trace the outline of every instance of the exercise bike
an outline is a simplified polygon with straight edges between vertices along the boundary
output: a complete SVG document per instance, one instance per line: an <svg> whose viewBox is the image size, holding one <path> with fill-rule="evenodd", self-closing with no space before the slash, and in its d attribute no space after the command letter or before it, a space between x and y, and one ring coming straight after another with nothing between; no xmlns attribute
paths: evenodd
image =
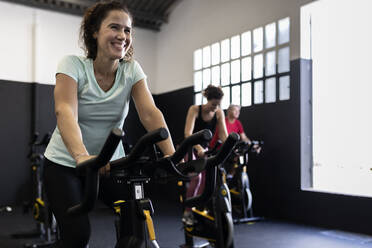
<svg viewBox="0 0 372 248"><path fill-rule="evenodd" d="M233 148L240 138L237 133L231 133L223 144L219 151L213 150L205 155L210 156L207 160L205 179L205 188L201 195L185 199L181 198L184 207L191 208L194 219L192 223L183 222L184 228L185 243L179 247L186 248L206 247L210 245L217 248L234 248L233 236L234 232L231 212L230 193L225 178L225 172L223 166L224 161L228 158ZM209 242L195 242L194 237L201 238ZM179 185L184 187L184 183L179 183Z"/></svg>
<svg viewBox="0 0 372 248"><path fill-rule="evenodd" d="M19 233L10 235L14 238L41 238L42 241L35 243L27 243L22 246L26 248L30 247L34 248L49 247L53 244L57 238L57 227L55 219L51 211L45 198L44 186L43 183L42 178L44 163L44 157L41 151L48 144L51 137L50 133L45 134L43 138L38 142L39 133L35 132L30 144L31 148L28 157L30 159L32 178L32 213L33 217L36 222L36 230L26 233ZM24 213L28 213L29 203L24 203Z"/></svg>
<svg viewBox="0 0 372 248"><path fill-rule="evenodd" d="M225 163L227 168L226 169L228 173L227 178L227 183L229 187L230 191L231 198L232 212L234 223L241 223L254 222L258 221L263 220L263 217L258 217L254 216L253 211L252 205L253 201L253 197L250 188L250 183L249 178L247 173L247 169L249 156L257 155L261 151L263 143L262 141L251 141L250 145L247 142L241 141L235 147L228 161Z"/></svg>
<svg viewBox="0 0 372 248"><path fill-rule="evenodd" d="M122 184L126 184L129 192L125 192L128 197L120 201L115 202L114 205L118 212L119 219L115 223L117 238L116 248L142 248L149 239L153 247L159 247L156 238L153 224L151 216L155 213L150 198L145 198L144 191L144 184L151 180L163 182L187 177L186 172L199 172L204 169L207 163L205 159L199 160L194 162L182 163L177 164L185 155L189 147L211 139L212 134L206 130L199 132L185 140L172 156L159 159L146 156L142 156L144 150L158 142L167 138L168 134L166 129L162 128L148 133L141 138L133 148L128 156L118 160L110 162L111 168L111 176L115 178L116 182ZM118 143L123 135L122 131L118 129L114 129L108 138L100 154L95 158L84 162L76 168L77 172L85 174L85 193L82 203L68 209L68 214L74 215L88 212L92 210L98 193L98 169L106 165L110 159Z"/></svg>

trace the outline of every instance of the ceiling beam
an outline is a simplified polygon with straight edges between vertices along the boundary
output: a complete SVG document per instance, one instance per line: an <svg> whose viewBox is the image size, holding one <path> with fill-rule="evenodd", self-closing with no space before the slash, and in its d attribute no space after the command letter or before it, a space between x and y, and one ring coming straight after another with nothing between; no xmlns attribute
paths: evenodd
<svg viewBox="0 0 372 248"><path fill-rule="evenodd" d="M138 27L159 31L162 24L168 22L169 9L171 8L174 3L181 0L121 0L121 2L125 3L128 7L134 18L134 25ZM0 0L1 1L9 2L28 6L42 9L66 13L79 16L83 16L85 9L100 0Z"/></svg>

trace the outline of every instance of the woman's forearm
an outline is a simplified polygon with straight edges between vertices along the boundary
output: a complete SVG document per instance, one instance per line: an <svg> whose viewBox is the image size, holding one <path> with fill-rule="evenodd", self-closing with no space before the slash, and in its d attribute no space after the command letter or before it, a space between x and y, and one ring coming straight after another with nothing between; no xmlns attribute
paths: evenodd
<svg viewBox="0 0 372 248"><path fill-rule="evenodd" d="M77 160L80 156L89 155L83 143L81 131L76 119L72 111L67 108L63 108L57 111L56 110L57 125L64 143L68 151L73 158Z"/></svg>
<svg viewBox="0 0 372 248"><path fill-rule="evenodd" d="M162 127L167 129L169 133L169 137L165 140L158 143L157 144L165 156L166 155L172 155L175 151L171 136L165 121L163 115L160 110L157 107L155 110L148 114L144 117L140 118L141 122L147 131L152 131L154 130Z"/></svg>

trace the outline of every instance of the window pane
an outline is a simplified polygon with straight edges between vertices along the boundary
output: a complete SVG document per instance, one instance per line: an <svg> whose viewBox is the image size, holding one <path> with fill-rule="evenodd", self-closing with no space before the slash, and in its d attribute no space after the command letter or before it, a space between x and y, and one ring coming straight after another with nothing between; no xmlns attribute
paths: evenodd
<svg viewBox="0 0 372 248"><path fill-rule="evenodd" d="M220 66L215 66L213 67L212 68L212 84L215 86L219 86L220 84Z"/></svg>
<svg viewBox="0 0 372 248"><path fill-rule="evenodd" d="M278 41L279 45L289 42L290 38L290 18L288 17L278 21Z"/></svg>
<svg viewBox="0 0 372 248"><path fill-rule="evenodd" d="M209 46L203 48L203 68L209 67L211 64L211 47Z"/></svg>
<svg viewBox="0 0 372 248"><path fill-rule="evenodd" d="M230 60L230 43L229 39L226 39L221 42L221 62L225 62L229 60Z"/></svg>
<svg viewBox="0 0 372 248"><path fill-rule="evenodd" d="M276 44L276 23L272 23L265 26L265 48L270 48L275 46Z"/></svg>
<svg viewBox="0 0 372 248"><path fill-rule="evenodd" d="M244 56L249 55L251 52L251 31L250 31L243 33L241 36L242 41L241 42L241 46L242 52L241 50L242 56Z"/></svg>
<svg viewBox="0 0 372 248"><path fill-rule="evenodd" d="M255 104L259 104L263 103L263 81L261 80L259 81L254 82L254 102Z"/></svg>
<svg viewBox="0 0 372 248"><path fill-rule="evenodd" d="M215 65L220 63L220 45L219 43L215 43L211 46L212 52L212 65Z"/></svg>
<svg viewBox="0 0 372 248"><path fill-rule="evenodd" d="M222 64L221 69L221 84L222 86L229 85L230 83L230 63L224 63L226 64Z"/></svg>
<svg viewBox="0 0 372 248"><path fill-rule="evenodd" d="M202 104L206 104L207 102L207 101L206 97L202 96Z"/></svg>
<svg viewBox="0 0 372 248"><path fill-rule="evenodd" d="M204 69L203 72L203 89L206 89L207 87L211 82L211 71L208 67L208 69Z"/></svg>
<svg viewBox="0 0 372 248"><path fill-rule="evenodd" d="M252 104L252 98L251 87L251 83L246 83L242 84L242 106L251 106Z"/></svg>
<svg viewBox="0 0 372 248"><path fill-rule="evenodd" d="M194 70L198 70L202 68L202 51L201 49L197 49L199 50L194 51Z"/></svg>
<svg viewBox="0 0 372 248"><path fill-rule="evenodd" d="M231 62L231 84L239 83L240 81L240 60L236 60Z"/></svg>
<svg viewBox="0 0 372 248"><path fill-rule="evenodd" d="M290 77L288 76L284 76L279 78L279 100L289 100L290 98Z"/></svg>
<svg viewBox="0 0 372 248"><path fill-rule="evenodd" d="M240 99L241 95L240 90L240 85L235 85L237 86L233 86L231 90L232 90L232 99L231 103L236 105L240 105Z"/></svg>
<svg viewBox="0 0 372 248"><path fill-rule="evenodd" d="M202 90L202 71L198 71L194 73L194 91L197 92Z"/></svg>
<svg viewBox="0 0 372 248"><path fill-rule="evenodd" d="M235 59L240 57L240 37L238 34L237 36L233 36L231 39L231 59Z"/></svg>
<svg viewBox="0 0 372 248"><path fill-rule="evenodd" d="M265 102L267 103L271 103L276 101L276 79L277 78L273 77L268 79L265 81Z"/></svg>
<svg viewBox="0 0 372 248"><path fill-rule="evenodd" d="M221 105L222 109L227 109L229 107L230 103L230 87L223 87L222 90L224 94L224 96L223 96Z"/></svg>
<svg viewBox="0 0 372 248"><path fill-rule="evenodd" d="M276 73L276 54L275 50L267 53L266 54L266 59L265 64L266 62L265 69L265 75L268 76L272 75Z"/></svg>
<svg viewBox="0 0 372 248"><path fill-rule="evenodd" d="M252 71L251 66L252 68L251 62L252 64L251 59L251 57L245 57L247 58L242 59L242 81L246 81L251 80L251 69Z"/></svg>
<svg viewBox="0 0 372 248"><path fill-rule="evenodd" d="M254 56L254 68L253 75L254 73L254 78L261 78L263 75L263 55L261 54L259 54Z"/></svg>
<svg viewBox="0 0 372 248"><path fill-rule="evenodd" d="M202 103L202 94L201 93L197 93L196 95L195 93L195 100L194 98L195 102L195 105L201 105Z"/></svg>
<svg viewBox="0 0 372 248"><path fill-rule="evenodd" d="M258 52L262 50L263 48L263 29L261 26L260 28L254 29L253 34L253 50L254 52Z"/></svg>
<svg viewBox="0 0 372 248"><path fill-rule="evenodd" d="M278 73L287 72L290 70L290 52L289 47L286 47L279 49L278 54Z"/></svg>

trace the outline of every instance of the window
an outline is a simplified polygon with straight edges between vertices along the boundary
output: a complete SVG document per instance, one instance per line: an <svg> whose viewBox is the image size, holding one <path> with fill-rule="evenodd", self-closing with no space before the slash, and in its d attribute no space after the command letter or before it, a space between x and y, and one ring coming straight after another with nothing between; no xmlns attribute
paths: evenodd
<svg viewBox="0 0 372 248"><path fill-rule="evenodd" d="M226 63L221 66L221 85L224 86L229 85L230 83L230 63Z"/></svg>
<svg viewBox="0 0 372 248"><path fill-rule="evenodd" d="M276 23L272 23L265 26L265 47L266 49L274 47L276 44Z"/></svg>
<svg viewBox="0 0 372 248"><path fill-rule="evenodd" d="M243 83L242 86L242 106L251 106L252 104L252 90L251 83Z"/></svg>
<svg viewBox="0 0 372 248"><path fill-rule="evenodd" d="M254 102L255 104L259 104L263 103L263 81L261 80L259 81L254 82Z"/></svg>
<svg viewBox="0 0 372 248"><path fill-rule="evenodd" d="M241 81L240 78L241 75L240 70L241 66L240 68L240 60L236 60L231 62L231 84L235 84L240 82Z"/></svg>
<svg viewBox="0 0 372 248"><path fill-rule="evenodd" d="M289 44L290 38L290 18L286 17L275 22L272 22L265 25L222 40L198 49L194 51L194 84L195 104L199 104L207 101L202 96L202 92L209 84L222 87L225 94L221 105L225 110L231 103L247 107L257 104L274 103L278 101L283 101L290 100L290 48Z"/></svg>
<svg viewBox="0 0 372 248"><path fill-rule="evenodd" d="M274 77L266 79L265 84L265 102L267 103L271 103L275 102L276 98L276 79L277 78ZM283 100L282 98L281 100Z"/></svg>
<svg viewBox="0 0 372 248"><path fill-rule="evenodd" d="M212 84L215 86L219 86L220 84L220 66L215 66L213 67L212 68Z"/></svg>

